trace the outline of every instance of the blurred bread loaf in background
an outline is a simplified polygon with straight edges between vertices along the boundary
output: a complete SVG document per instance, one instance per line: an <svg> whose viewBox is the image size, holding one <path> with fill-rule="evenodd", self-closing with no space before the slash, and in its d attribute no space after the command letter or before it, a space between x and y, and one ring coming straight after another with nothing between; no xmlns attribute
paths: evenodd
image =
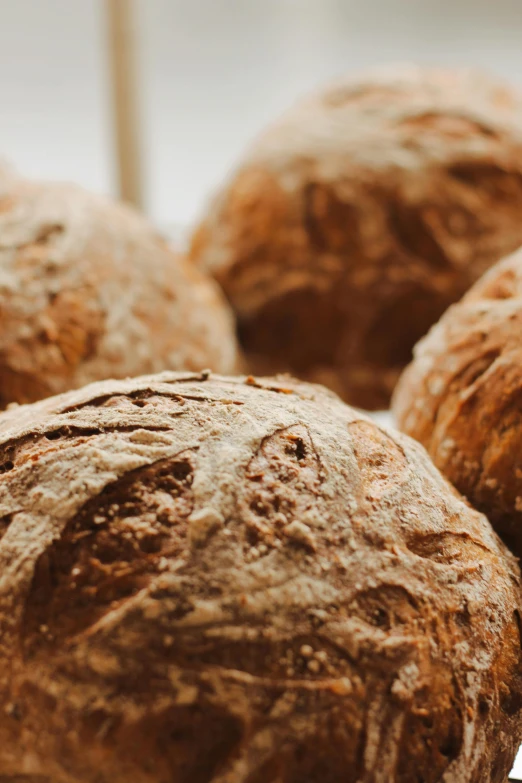
<svg viewBox="0 0 522 783"><path fill-rule="evenodd" d="M0 390L0 409L12 402L29 402L103 378L128 376L167 369L212 369L232 373L239 367L232 314L216 283L173 251L147 220L131 208L90 193L76 186L11 179L3 190L0 177Z"/></svg>
<svg viewBox="0 0 522 783"><path fill-rule="evenodd" d="M437 69L410 65L384 68L331 85L299 103L259 137L211 203L192 237L190 256L199 267L212 273L223 288L237 315L239 335L254 372L291 371L300 377L326 384L349 402L368 409L388 407L390 395L414 345L452 302L456 301L489 266L522 244L522 97L503 82L470 69Z"/></svg>

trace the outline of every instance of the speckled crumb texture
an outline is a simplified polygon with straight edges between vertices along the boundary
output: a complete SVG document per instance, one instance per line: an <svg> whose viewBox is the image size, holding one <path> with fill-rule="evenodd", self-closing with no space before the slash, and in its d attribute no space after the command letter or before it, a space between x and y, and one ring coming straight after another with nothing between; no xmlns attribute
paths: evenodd
<svg viewBox="0 0 522 783"><path fill-rule="evenodd" d="M459 303L451 308L416 349L414 361L404 374L394 398L394 411L400 427L424 444L437 465L474 505L484 511L517 556L522 556L522 421L520 413L522 368L522 249L490 270Z"/></svg>
<svg viewBox="0 0 522 783"><path fill-rule="evenodd" d="M131 209L86 192L72 185L35 183L13 179L5 183L0 174L0 409L12 402L29 402L97 380L165 370L195 370L204 367L233 374L239 366L232 315L217 285L187 261L173 253L144 218Z"/></svg>
<svg viewBox="0 0 522 783"><path fill-rule="evenodd" d="M291 371L305 379L326 384L354 405L368 409L387 408L398 375L411 358L411 348L453 301L457 301L486 268L522 244L522 98L505 84L473 70L450 70L403 66L376 70L356 79L344 79L301 102L261 135L211 204L192 239L191 258L219 280L237 314L240 336L254 372Z"/></svg>
<svg viewBox="0 0 522 783"><path fill-rule="evenodd" d="M323 389L284 378L262 380L168 373L130 380L103 382L0 415L0 769L10 782L20 776L31 783L425 783L504 783L522 735L521 599L519 567L482 515L470 508L436 470L421 447L409 438L376 425Z"/></svg>

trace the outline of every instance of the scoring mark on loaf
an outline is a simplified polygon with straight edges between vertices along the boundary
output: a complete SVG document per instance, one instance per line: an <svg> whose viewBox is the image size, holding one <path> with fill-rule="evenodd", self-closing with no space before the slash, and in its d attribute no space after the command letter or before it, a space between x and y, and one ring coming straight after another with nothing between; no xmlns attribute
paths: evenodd
<svg viewBox="0 0 522 783"><path fill-rule="evenodd" d="M486 162L474 161L470 162L466 161L451 165L448 169L448 174L462 184L475 191L479 189L493 196L498 203L522 198L522 178L519 172L507 171L499 167Z"/></svg>
<svg viewBox="0 0 522 783"><path fill-rule="evenodd" d="M520 293L519 279L516 270L510 267L503 269L499 269L500 265L496 265L494 269L495 274L491 273L484 276L481 280L481 288L477 284L468 295L468 299L475 300L504 300L518 297Z"/></svg>
<svg viewBox="0 0 522 783"><path fill-rule="evenodd" d="M348 427L359 469L364 492L367 498L378 499L395 487L404 479L408 469L408 463L403 448L387 434L376 427L374 423L363 420L359 420L349 424Z"/></svg>
<svg viewBox="0 0 522 783"><path fill-rule="evenodd" d="M487 546L475 540L467 533L449 532L443 532L424 535L418 534L411 536L407 542L408 549L419 557L433 560L442 564L454 564L463 563L469 568L475 557L477 563L481 563L484 553L490 552Z"/></svg>
<svg viewBox="0 0 522 783"><path fill-rule="evenodd" d="M417 130L432 131L443 137L445 136L450 139L463 138L474 135L479 136L485 136L489 138L498 138L499 132L492 126L473 118L465 116L460 116L456 113L448 114L443 114L433 111L424 111L414 114L409 114L401 118L397 125L408 130L413 129ZM499 170L492 166L493 171ZM473 166L478 167L474 162Z"/></svg>
<svg viewBox="0 0 522 783"><path fill-rule="evenodd" d="M305 534L309 526L306 521L313 511L317 517L317 503L323 478L320 460L315 448L308 428L301 424L278 430L264 439L259 449L250 462L246 471L246 484L238 503L243 507L249 544L255 545L259 543L273 544L275 539L283 537L313 548L312 543L313 534L310 529L309 543L305 543ZM299 523L302 536L299 535L294 523Z"/></svg>
<svg viewBox="0 0 522 783"><path fill-rule="evenodd" d="M25 653L30 657L44 647L57 645L88 628L119 602L133 595L148 585L152 577L160 571L162 558L176 558L187 550L187 520L193 509L194 453L187 449L174 456L129 472L107 486L98 496L91 498L67 525L61 537L42 554L37 562L27 603L25 622Z"/></svg>
<svg viewBox="0 0 522 783"><path fill-rule="evenodd" d="M452 377L451 382L452 385L458 384L463 396L465 391L468 391L482 379L500 356L501 352L500 348L494 348L487 351L476 358L473 358L470 362L466 362L458 372ZM444 389L443 384L441 384L441 393Z"/></svg>
<svg viewBox="0 0 522 783"><path fill-rule="evenodd" d="M405 587L389 584L383 584L378 587L359 592L356 597L348 606L350 617L357 617L370 624L384 631L389 631L397 626L406 626L421 622L421 616L417 599Z"/></svg>
<svg viewBox="0 0 522 783"><path fill-rule="evenodd" d="M114 423L109 420L100 423L98 418L97 426L91 426L69 423L58 426L53 422L48 428L4 442L0 447L0 476L15 469L24 463L30 453L34 456L42 456L49 446L45 441L72 441L110 433L119 433L160 432L169 432L171 428L169 424L155 426L147 422L137 420L136 423L120 424Z"/></svg>
<svg viewBox="0 0 522 783"><path fill-rule="evenodd" d="M390 232L407 253L414 257L421 259L429 258L432 265L442 269L448 268L449 262L445 249L437 240L433 229L428 220L427 211L390 198L388 205L388 220Z"/></svg>
<svg viewBox="0 0 522 783"><path fill-rule="evenodd" d="M355 252L360 242L360 223L356 208L350 203L342 200L331 187L327 187L323 183L309 182L304 188L303 192L304 210L304 222L312 245L319 251Z"/></svg>
<svg viewBox="0 0 522 783"><path fill-rule="evenodd" d="M65 290L58 293L49 295L49 301L48 306L41 316L42 330L38 337L42 345L51 344L59 350L63 364L71 370L75 368L80 362L89 360L96 356L105 327L106 315L99 306L95 305L96 297L94 290L91 286L84 286L75 290Z"/></svg>

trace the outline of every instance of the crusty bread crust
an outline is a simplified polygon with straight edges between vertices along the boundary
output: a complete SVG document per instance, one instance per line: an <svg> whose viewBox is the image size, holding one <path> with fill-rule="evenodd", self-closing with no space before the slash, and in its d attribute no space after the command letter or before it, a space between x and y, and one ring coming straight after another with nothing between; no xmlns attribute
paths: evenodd
<svg viewBox="0 0 522 783"><path fill-rule="evenodd" d="M522 736L521 707L520 572L484 517L469 507L436 470L421 447L406 437L381 428L324 390L283 378L262 380L169 374L100 383L0 415L0 771L8 778L23 775L57 783L277 783L504 783Z"/></svg>

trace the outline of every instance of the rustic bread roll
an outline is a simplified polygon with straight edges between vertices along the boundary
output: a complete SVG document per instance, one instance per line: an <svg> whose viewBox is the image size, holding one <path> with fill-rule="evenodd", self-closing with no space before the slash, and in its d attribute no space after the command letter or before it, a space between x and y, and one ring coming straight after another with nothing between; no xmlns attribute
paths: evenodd
<svg viewBox="0 0 522 783"><path fill-rule="evenodd" d="M28 402L99 379L170 369L199 369L207 366L227 373L236 371L237 352L231 315L216 285L182 258L176 258L143 217L128 208L93 195L71 185L18 182L0 201L0 409L10 402Z"/></svg>
<svg viewBox="0 0 522 783"><path fill-rule="evenodd" d="M6 776L27 775L60 783L402 783L504 783L522 735L521 593L519 568L482 516L467 506L437 472L418 443L382 429L323 390L284 379L247 380L165 373L157 376L101 383L0 416L0 514L3 536L0 542L0 687L4 709L0 716L0 768Z"/></svg>
<svg viewBox="0 0 522 783"><path fill-rule="evenodd" d="M393 404L395 415L401 428L425 445L436 464L469 499L473 505L486 513L494 526L518 557L522 557L522 420L520 407L522 382L522 251L519 251L494 267L477 282L461 302L451 307L429 334L416 348L414 360L405 372L397 388Z"/></svg>
<svg viewBox="0 0 522 783"><path fill-rule="evenodd" d="M237 313L241 338L255 372L271 372L290 369L302 378L326 383L351 403L368 408L386 407L401 368L410 360L412 346L451 304L493 263L522 244L522 100L507 87L474 71L417 68L413 66L376 71L358 81L344 80L301 103L259 138L210 208L192 240L191 257L218 279Z"/></svg>

